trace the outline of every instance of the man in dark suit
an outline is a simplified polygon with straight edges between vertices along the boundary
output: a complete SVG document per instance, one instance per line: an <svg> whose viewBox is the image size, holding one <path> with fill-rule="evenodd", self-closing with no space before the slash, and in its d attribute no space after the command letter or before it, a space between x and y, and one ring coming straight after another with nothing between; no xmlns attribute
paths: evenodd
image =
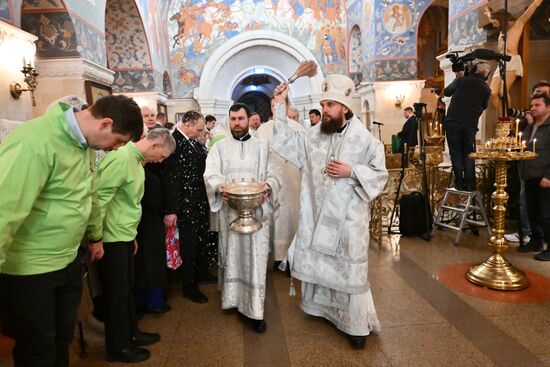
<svg viewBox="0 0 550 367"><path fill-rule="evenodd" d="M408 148L416 146L418 143L417 133L418 125L416 118L414 114L413 108L407 106L404 110L404 117L407 119L401 131L396 135L399 137L400 141L399 151L402 153L404 152L404 144L407 144Z"/></svg>
<svg viewBox="0 0 550 367"><path fill-rule="evenodd" d="M182 123L178 124L173 134L176 141L176 150L165 162L163 177L163 182L166 199L166 208L164 220L166 226L177 224L179 232L182 259L183 281L183 296L196 303L207 303L208 299L198 288L198 270L204 270L206 261L204 254L208 233L209 209L206 197L203 176L205 158L199 145L195 140L205 129L205 122L203 116L195 111L189 111L184 114Z"/></svg>
<svg viewBox="0 0 550 367"><path fill-rule="evenodd" d="M486 82L487 77L490 71L490 67L487 63L481 62L476 65L473 75L463 76L463 72L457 72L455 80L444 90L445 96L452 96L444 123L445 133L449 148L455 182L454 186L457 190L476 191L475 161L467 156L475 150L475 138L478 128L478 120L482 113L487 107L491 91Z"/></svg>

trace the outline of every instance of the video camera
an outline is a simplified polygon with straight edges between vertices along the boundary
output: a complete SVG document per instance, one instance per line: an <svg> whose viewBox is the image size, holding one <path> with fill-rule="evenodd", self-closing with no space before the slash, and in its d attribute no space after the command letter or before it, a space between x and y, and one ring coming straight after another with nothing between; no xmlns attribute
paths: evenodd
<svg viewBox="0 0 550 367"><path fill-rule="evenodd" d="M527 112L529 112L529 109L521 109L509 108L508 111L508 116L514 118L524 118Z"/></svg>
<svg viewBox="0 0 550 367"><path fill-rule="evenodd" d="M461 72L463 71L465 75L470 75L472 71L473 65L472 63L475 58L471 53L461 56L459 56L460 51L451 52L445 56L449 58L452 64L452 71L456 73L457 72Z"/></svg>
<svg viewBox="0 0 550 367"><path fill-rule="evenodd" d="M464 71L464 75L470 75L475 74L475 64L472 62L477 59L487 60L506 61L510 61L512 56L501 54L492 50L484 49L477 49L473 51L462 56L458 54L464 51L452 51L444 57L451 59L452 67L452 71L457 72Z"/></svg>

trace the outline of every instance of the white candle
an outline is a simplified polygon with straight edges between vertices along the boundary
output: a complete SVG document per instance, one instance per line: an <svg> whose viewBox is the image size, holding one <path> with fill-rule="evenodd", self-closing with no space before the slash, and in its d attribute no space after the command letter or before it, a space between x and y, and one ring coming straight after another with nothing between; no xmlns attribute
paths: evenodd
<svg viewBox="0 0 550 367"><path fill-rule="evenodd" d="M536 139L533 139L533 153L535 153L535 148L536 140L538 139L534 138Z"/></svg>

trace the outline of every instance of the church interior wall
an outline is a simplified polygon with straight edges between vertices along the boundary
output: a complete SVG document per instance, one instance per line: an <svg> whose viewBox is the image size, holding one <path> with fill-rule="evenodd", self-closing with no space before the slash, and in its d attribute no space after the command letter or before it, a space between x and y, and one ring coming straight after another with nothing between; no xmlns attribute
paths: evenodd
<svg viewBox="0 0 550 367"><path fill-rule="evenodd" d="M31 106L31 97L29 93L23 93L19 99L13 99L7 88L11 82L16 82L25 87L23 75L20 71L23 65L23 58L29 60L34 57L35 47L33 43L36 37L16 27L12 26L5 22L0 22L0 55L10 55L10 57L0 57L0 86L4 89L0 95L0 119L4 119L18 121L25 121L33 117L33 112Z"/></svg>
<svg viewBox="0 0 550 367"><path fill-rule="evenodd" d="M181 97L192 96L194 88L198 86L203 67L215 49L228 40L247 31L260 30L272 30L286 34L301 42L314 54L324 73L347 73L346 53L346 9L343 2L337 1L323 3L319 1L311 1L308 8L297 2L292 4L287 0L278 1L275 7L271 1L250 0L239 2L227 1L215 3L199 1L188 7L184 1L173 1L168 12L169 24L170 51L172 70L172 78L175 96Z"/></svg>

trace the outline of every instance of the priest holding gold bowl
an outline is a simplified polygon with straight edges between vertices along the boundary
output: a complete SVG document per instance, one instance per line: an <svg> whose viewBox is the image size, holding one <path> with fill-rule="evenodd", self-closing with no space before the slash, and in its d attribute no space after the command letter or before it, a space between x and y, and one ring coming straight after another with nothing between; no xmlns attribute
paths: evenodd
<svg viewBox="0 0 550 367"><path fill-rule="evenodd" d="M269 215L277 205L277 195L280 185L269 163L269 151L267 141L249 135L249 123L250 111L247 105L237 103L229 108L229 121L231 136L214 144L207 158L204 179L211 210L219 213L220 228L218 245L219 267L219 288L221 292L222 309L237 308L239 312L251 319L253 328L258 333L264 333L267 327L264 318L264 303L266 292L266 277L269 248Z"/></svg>

